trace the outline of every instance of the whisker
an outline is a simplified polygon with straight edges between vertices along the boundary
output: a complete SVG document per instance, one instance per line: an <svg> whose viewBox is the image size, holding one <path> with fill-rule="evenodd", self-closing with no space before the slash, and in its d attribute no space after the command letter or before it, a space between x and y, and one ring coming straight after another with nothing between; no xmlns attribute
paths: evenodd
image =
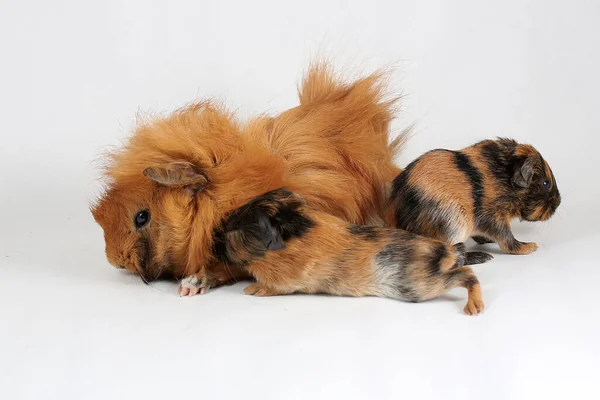
<svg viewBox="0 0 600 400"><path fill-rule="evenodd" d="M140 277L141 279L145 285L149 285L149 283L147 279L145 278L143 274L140 274Z"/></svg>
<svg viewBox="0 0 600 400"><path fill-rule="evenodd" d="M136 288L137 293L138 295L140 294L138 282L139 282L134 275L130 275L130 277Z"/></svg>
<svg viewBox="0 0 600 400"><path fill-rule="evenodd" d="M158 287L155 286L151 284L148 286L152 288L152 289L160 291L162 293L167 293L167 292L163 290Z"/></svg>
<svg viewBox="0 0 600 400"><path fill-rule="evenodd" d="M228 267L227 263L224 263L224 265L230 276L232 276L233 279L237 284L239 281L234 275L231 271L232 270Z"/></svg>

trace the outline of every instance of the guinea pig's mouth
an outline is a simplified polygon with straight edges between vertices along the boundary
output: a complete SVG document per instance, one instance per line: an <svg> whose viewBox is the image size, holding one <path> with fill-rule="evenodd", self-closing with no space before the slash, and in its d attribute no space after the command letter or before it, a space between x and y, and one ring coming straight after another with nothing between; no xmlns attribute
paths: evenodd
<svg viewBox="0 0 600 400"><path fill-rule="evenodd" d="M555 208L553 204L550 204L543 207L541 207L532 214L525 218L527 221L536 222L540 221L543 222L549 220L554 214L556 210L556 206Z"/></svg>
<svg viewBox="0 0 600 400"><path fill-rule="evenodd" d="M528 213L524 215L521 219L529 222L533 222L546 221L552 217L555 212L556 208L553 204L545 204L547 205L539 206Z"/></svg>
<svg viewBox="0 0 600 400"><path fill-rule="evenodd" d="M138 273L140 277L145 284L149 284L158 281L177 281L176 276L172 272L170 268L166 268L160 265L149 264L146 262L142 261L139 268Z"/></svg>
<svg viewBox="0 0 600 400"><path fill-rule="evenodd" d="M141 261L139 271L139 275L141 279L145 284L149 284L159 279L160 275L160 271L156 271L156 269L152 268L148 268L148 267L147 263Z"/></svg>
<svg viewBox="0 0 600 400"><path fill-rule="evenodd" d="M542 221L546 221L550 219L554 214L557 208L552 205L550 205L546 207L540 219Z"/></svg>
<svg viewBox="0 0 600 400"><path fill-rule="evenodd" d="M153 250L152 243L148 240L143 239L138 241L137 246L137 264L136 266L137 272L144 283L147 284L160 280L174 280L176 277L174 272L178 270L176 265L167 257L163 258L157 257Z"/></svg>
<svg viewBox="0 0 600 400"><path fill-rule="evenodd" d="M152 247L150 241L144 238L138 241L137 246L138 265L137 266L138 273L140 277L145 284L151 283L155 281L159 278L161 273L161 269L159 265L155 265L153 261Z"/></svg>

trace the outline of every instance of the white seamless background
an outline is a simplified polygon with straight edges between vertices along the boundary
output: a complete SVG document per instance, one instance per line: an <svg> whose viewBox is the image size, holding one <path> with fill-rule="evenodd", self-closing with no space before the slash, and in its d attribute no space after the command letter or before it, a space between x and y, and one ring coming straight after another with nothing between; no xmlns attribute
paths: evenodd
<svg viewBox="0 0 600 400"><path fill-rule="evenodd" d="M443 398L470 399L599 399L598 384L600 279L598 177L600 65L600 3L591 1L322 1L198 1L168 0L146 1L2 0L0 6L0 351L0 399L156 399L165 398L356 399ZM517 238L538 243L541 249L529 256L496 255L494 262L476 267L487 308L483 315L475 318L461 314L467 295L459 289L429 303L412 304L377 298L353 299L322 296L244 297L244 284L213 290L203 297L177 298L175 283L147 285L107 265L102 232L88 212L88 203L99 191L93 162L107 145L117 145L134 127L136 113L165 112L207 95L222 99L243 118L259 112L278 112L296 105L296 86L311 57L321 52L352 73L395 64L394 84L405 96L395 130L416 122L416 133L397 162L402 166L431 148L461 148L486 137L509 136L535 145L552 165L564 200L555 217L546 224L514 223Z"/></svg>

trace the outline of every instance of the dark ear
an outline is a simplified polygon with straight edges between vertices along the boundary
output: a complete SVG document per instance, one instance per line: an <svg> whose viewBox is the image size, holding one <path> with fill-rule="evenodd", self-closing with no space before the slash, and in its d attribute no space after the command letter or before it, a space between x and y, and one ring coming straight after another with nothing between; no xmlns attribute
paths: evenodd
<svg viewBox="0 0 600 400"><path fill-rule="evenodd" d="M193 189L194 192L197 192L203 188L209 182L203 173L196 170L192 164L183 161L181 162L174 162L147 168L143 171L143 175L151 179L161 185L169 187L183 187Z"/></svg>
<svg viewBox="0 0 600 400"><path fill-rule="evenodd" d="M523 163L522 165L515 170L511 180L512 184L521 188L527 188L531 183L532 178L534 173L534 167L533 167L535 159L534 157L528 157Z"/></svg>
<svg viewBox="0 0 600 400"><path fill-rule="evenodd" d="M282 236L279 229L271 223L270 218L264 213L260 212L257 217L259 221L257 221L260 237L266 249L270 251L283 250L285 246Z"/></svg>

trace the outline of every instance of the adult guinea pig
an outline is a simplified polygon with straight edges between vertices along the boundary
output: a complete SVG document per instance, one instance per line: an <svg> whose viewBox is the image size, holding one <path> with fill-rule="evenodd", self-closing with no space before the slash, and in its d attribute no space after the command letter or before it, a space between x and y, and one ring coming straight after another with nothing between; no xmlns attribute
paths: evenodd
<svg viewBox="0 0 600 400"><path fill-rule="evenodd" d="M503 251L512 254L530 254L538 248L537 244L520 242L513 235L510 228L510 221L515 218L528 221L546 221L553 215L560 204L561 199L555 178L548 164L537 150L531 145L518 143L511 139L501 138L497 140L485 140L459 151L435 150L426 153L408 165L406 169L394 179L391 191L388 213L388 222L396 227L451 243L463 242L471 235L478 244L497 242Z"/></svg>
<svg viewBox="0 0 600 400"><path fill-rule="evenodd" d="M161 277L214 279L203 287L209 287L237 277L245 272L227 269L213 260L213 233L225 215L250 199L275 188L286 186L298 193L315 208L353 223L364 223L375 217L383 220L387 186L400 171L393 163L395 143L389 145L388 128L396 103L389 98L383 76L377 73L349 82L342 81L322 63L310 68L299 92L300 105L271 118L261 116L242 124L227 110L210 102L203 102L179 110L164 118L155 119L139 126L123 147L109 155L105 175L108 180L106 190L91 208L94 218L104 231L107 258L112 265L138 274L147 282Z"/></svg>

